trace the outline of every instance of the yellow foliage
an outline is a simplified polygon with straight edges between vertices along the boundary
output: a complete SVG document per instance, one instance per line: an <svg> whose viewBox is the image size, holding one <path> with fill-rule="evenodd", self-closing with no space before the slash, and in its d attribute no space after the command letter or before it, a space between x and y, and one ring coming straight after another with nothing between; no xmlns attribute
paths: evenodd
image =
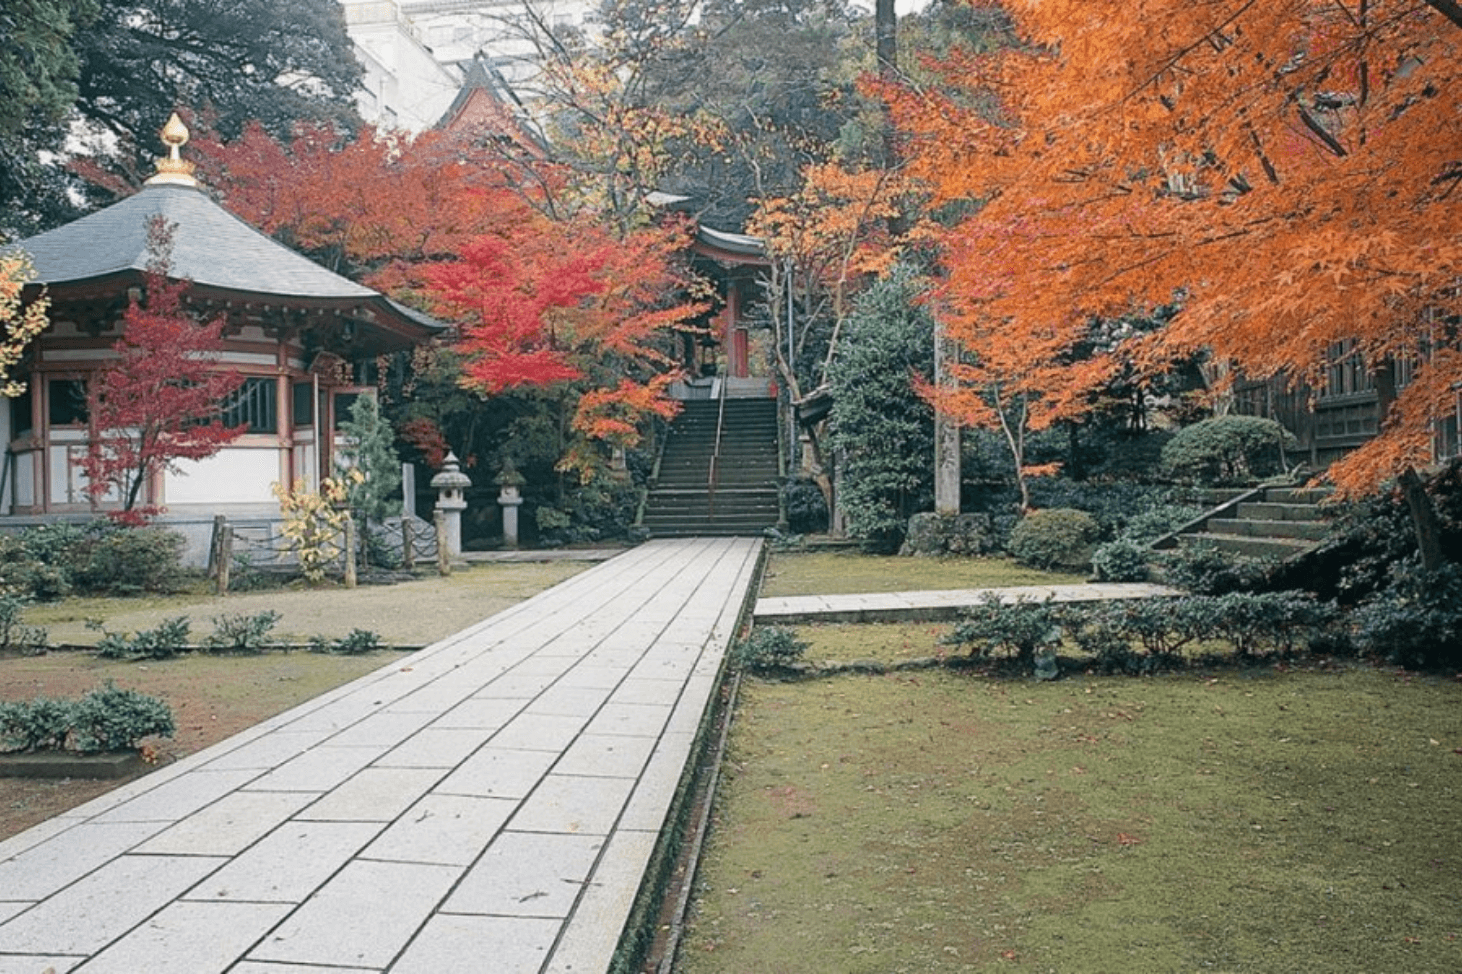
<svg viewBox="0 0 1462 974"><path fill-rule="evenodd" d="M25 391L24 384L12 378L11 373L23 354L27 345L47 327L49 300L43 295L27 304L22 304L21 291L36 275L28 255L13 251L0 254L0 329L4 330L0 337L0 396L15 398Z"/></svg>
<svg viewBox="0 0 1462 974"><path fill-rule="evenodd" d="M291 490L276 482L270 487L279 501L283 518L281 532L286 544L297 556L301 573L312 585L323 581L329 568L342 553L344 529L350 515L345 506L348 494L348 486L344 478L327 478L322 481L318 492L308 490L303 481L296 481ZM360 471L352 469L345 476L359 482L364 479Z"/></svg>

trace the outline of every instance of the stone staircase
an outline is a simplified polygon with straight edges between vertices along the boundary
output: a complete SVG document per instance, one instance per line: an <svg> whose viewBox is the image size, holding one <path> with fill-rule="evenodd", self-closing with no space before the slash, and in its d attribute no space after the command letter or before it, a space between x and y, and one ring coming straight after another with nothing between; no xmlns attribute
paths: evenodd
<svg viewBox="0 0 1462 974"><path fill-rule="evenodd" d="M779 521L777 419L775 400L767 398L741 399L725 399L722 417L720 400L694 400L685 402L670 431L639 523L654 537L721 536L756 536ZM717 443L718 421L721 440Z"/></svg>
<svg viewBox="0 0 1462 974"><path fill-rule="evenodd" d="M1154 543L1153 548L1171 548L1179 545L1205 542L1223 550L1253 556L1289 561L1314 549L1327 537L1329 526L1319 505L1328 495L1328 491L1286 487L1261 487L1244 490L1212 491L1206 499L1215 506L1201 517Z"/></svg>

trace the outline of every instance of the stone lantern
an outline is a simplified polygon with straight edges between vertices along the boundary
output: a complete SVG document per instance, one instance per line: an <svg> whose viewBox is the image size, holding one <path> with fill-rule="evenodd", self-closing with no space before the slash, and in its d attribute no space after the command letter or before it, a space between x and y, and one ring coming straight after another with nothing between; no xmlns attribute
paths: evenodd
<svg viewBox="0 0 1462 974"><path fill-rule="evenodd" d="M517 548L519 543L518 526L518 509L523 502L519 489L526 479L516 470L511 458L504 458L502 470L495 480L500 487L498 502L502 509L503 535L505 548Z"/></svg>
<svg viewBox="0 0 1462 974"><path fill-rule="evenodd" d="M438 491L438 498L435 509L442 514L445 525L448 555L454 558L461 555L461 513L467 506L464 495L465 489L471 485L470 478L460 471L460 463L454 453L449 452L444 461L442 470L431 479L430 486Z"/></svg>

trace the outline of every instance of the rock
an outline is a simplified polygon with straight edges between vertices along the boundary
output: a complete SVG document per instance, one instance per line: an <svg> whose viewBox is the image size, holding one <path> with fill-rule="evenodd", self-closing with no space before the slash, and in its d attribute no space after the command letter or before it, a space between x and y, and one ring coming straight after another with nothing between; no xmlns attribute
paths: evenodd
<svg viewBox="0 0 1462 974"><path fill-rule="evenodd" d="M910 518L906 539L900 554L908 556L977 555L997 550L999 546L994 521L989 514L970 514L942 515L934 513L919 513Z"/></svg>

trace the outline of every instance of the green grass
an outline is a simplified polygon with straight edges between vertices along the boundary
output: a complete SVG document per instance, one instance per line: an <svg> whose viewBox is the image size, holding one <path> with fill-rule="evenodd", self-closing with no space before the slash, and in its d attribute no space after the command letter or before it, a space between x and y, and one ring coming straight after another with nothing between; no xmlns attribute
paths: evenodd
<svg viewBox="0 0 1462 974"><path fill-rule="evenodd" d="M1336 670L1192 672L1145 679L1076 677L1046 684L943 671L785 683L746 680L689 934L678 969L681 974L877 974L1022 970L1076 974L1443 972L1462 970L1462 753L1462 685L1362 667Z"/></svg>
<svg viewBox="0 0 1462 974"><path fill-rule="evenodd" d="M775 553L770 560L759 594L764 597L930 590L967 589L1080 583L1086 581L1085 576L1042 571L1021 566L1007 558L903 558L895 556L872 556L854 552Z"/></svg>

